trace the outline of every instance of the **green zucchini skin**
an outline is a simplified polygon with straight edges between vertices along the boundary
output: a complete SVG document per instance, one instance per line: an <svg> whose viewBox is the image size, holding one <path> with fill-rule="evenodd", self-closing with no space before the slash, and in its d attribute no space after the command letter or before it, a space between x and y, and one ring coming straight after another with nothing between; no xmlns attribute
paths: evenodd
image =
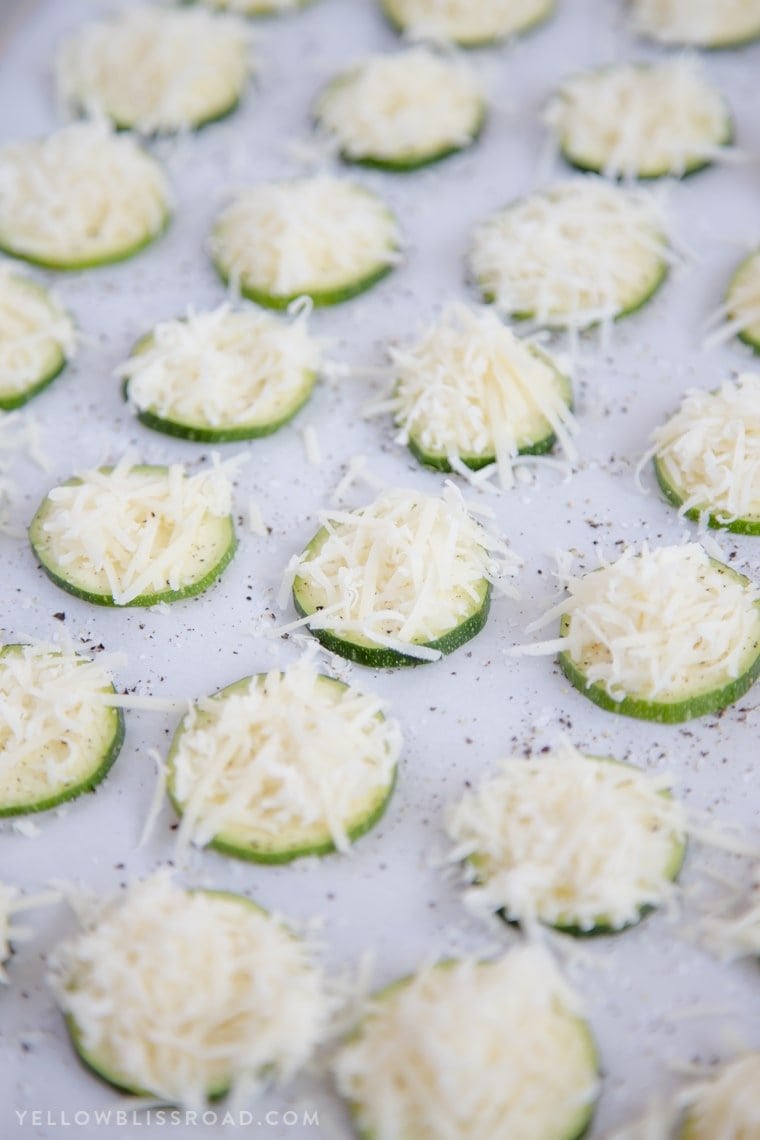
<svg viewBox="0 0 760 1140"><path fill-rule="evenodd" d="M48 270L64 272L74 272L116 264L129 259L142 251L166 233L171 221L171 214L167 210L161 225L155 230L131 245L99 256L70 260L62 260L35 255L15 247L10 240L0 234L0 251L15 258Z"/></svg>
<svg viewBox="0 0 760 1140"><path fill-rule="evenodd" d="M719 516L711 513L707 517L707 524L710 529L722 529L731 533L747 535L760 535L760 514L755 518L736 519L726 522L722 521ZM681 495L666 477L659 460L656 455L652 463L659 487L664 497L669 503L677 508L681 507L684 501ZM703 516L697 507L684 512L684 517L693 521L699 521Z"/></svg>
<svg viewBox="0 0 760 1140"><path fill-rule="evenodd" d="M265 847L254 842L246 843L239 839L229 840L220 834L205 846L222 854L264 865L282 865L303 857L328 855L337 851L334 842L328 834L323 841L294 843L289 839L283 846L275 842ZM397 781L398 769L396 765L390 782L371 810L345 831L352 843L370 831L384 815L392 797ZM184 717L173 737L168 756L167 765L169 776L167 783L167 795L177 815L182 818L184 810L176 795L174 787L174 759L183 735ZM254 678L248 676L219 691L214 697L220 698L247 687ZM347 685L332 678L325 678L341 689L347 689Z"/></svg>
<svg viewBox="0 0 760 1140"><path fill-rule="evenodd" d="M726 304L729 320L732 316L730 307L733 291L747 267L756 261L760 262L760 250L754 250L740 262L732 275L728 285L726 296ZM736 335L739 340L751 348L756 354L760 354L760 334L756 335L748 330L740 330Z"/></svg>
<svg viewBox="0 0 760 1140"><path fill-rule="evenodd" d="M257 11L234 13L241 18L262 23L294 15L311 5L315 0L298 0L296 7L292 9L280 11L274 8ZM182 6L191 6L203 3L203 0L178 0ZM202 5L211 8L212 11L229 12L229 8L217 8L212 5Z"/></svg>
<svg viewBox="0 0 760 1140"><path fill-rule="evenodd" d="M10 411L22 407L48 387L64 370L68 362L66 357L61 352L59 359L53 367L42 377L34 382L22 391L18 391L5 397L0 394L0 411Z"/></svg>
<svg viewBox="0 0 760 1140"><path fill-rule="evenodd" d="M555 12L556 4L553 0L538 16L507 36L488 36L480 38L452 40L459 47L466 50L477 50L497 46L506 40L521 37L538 29L550 20ZM387 0L381 0L381 10L387 24L393 31L402 36L406 34L406 25L394 15Z"/></svg>
<svg viewBox="0 0 760 1140"><path fill-rule="evenodd" d="M749 690L760 675L760 641L754 645L755 656L748 668L740 676L718 689L673 702L651 701L635 697L624 697L620 700L613 699L601 683L587 684L584 673L565 651L560 652L557 659L562 671L571 684L593 703L608 711L635 718L662 724L675 724L720 711L734 703ZM563 615L560 624L560 636L566 636L569 622L568 615Z"/></svg>
<svg viewBox="0 0 760 1140"><path fill-rule="evenodd" d="M265 308L280 311L286 310L293 302L304 296L308 296L315 307L328 307L342 303L362 294L387 277L396 267L392 264L384 264L372 269L368 274L339 288L328 290L301 290L289 295L273 294L246 284L241 278L239 282L239 291L242 296ZM230 286L230 274L221 264L218 259L214 259L213 263L224 285Z"/></svg>

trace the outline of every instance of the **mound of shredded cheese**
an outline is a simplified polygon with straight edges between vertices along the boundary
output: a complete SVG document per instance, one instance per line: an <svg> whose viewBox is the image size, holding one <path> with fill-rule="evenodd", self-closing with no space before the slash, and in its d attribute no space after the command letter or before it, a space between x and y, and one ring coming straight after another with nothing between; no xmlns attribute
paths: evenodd
<svg viewBox="0 0 760 1140"><path fill-rule="evenodd" d="M278 921L239 896L186 891L173 884L168 873L160 872L107 903L81 933L59 947L51 960L51 983L63 1012L73 1018L79 1045L106 1073L130 1087L184 1106L201 1107L209 1094L241 1081L254 1085L268 1076L289 1077L307 1061L326 1025L329 1008L319 971L312 965L305 947Z"/></svg>
<svg viewBox="0 0 760 1140"><path fill-rule="evenodd" d="M760 1051L746 1055L724 1066L717 1077L688 1089L687 1096L689 1105L685 1123L678 1140L753 1140L760 1135Z"/></svg>
<svg viewBox="0 0 760 1140"><path fill-rule="evenodd" d="M601 684L615 701L628 697L650 701L671 702L701 695L731 683L753 663L760 649L760 590L712 560L701 545L693 543L650 550L646 544L638 555L631 546L617 561L579 577L568 575L565 584L570 595L530 628L536 628L567 614L566 637L527 648L530 653L564 652L583 673L588 685Z"/></svg>
<svg viewBox="0 0 760 1140"><path fill-rule="evenodd" d="M334 1065L339 1091L354 1106L360 1130L376 1140L397 1140L401 1137L430 1137L463 1140L534 1140L538 1137L579 1135L599 1092L594 1045L583 1022L580 998L564 981L548 954L536 946L523 946L498 960L482 962L468 959L426 967L411 978L376 995L356 1033L341 1050Z"/></svg>
<svg viewBox="0 0 760 1140"><path fill-rule="evenodd" d="M345 156L354 159L368 158L404 162L436 157L439 153L468 146L478 133L486 111L481 86L471 69L458 61L437 55L422 47L395 54L374 56L341 75L329 85L318 101L317 113L320 124L335 138Z"/></svg>
<svg viewBox="0 0 760 1140"><path fill-rule="evenodd" d="M288 323L269 314L250 308L236 312L226 304L212 311L188 314L187 319L165 321L155 328L148 343L142 344L116 372L120 378L129 380L128 399L139 411L147 410L164 419L183 424L219 429L272 424L280 420L309 395L321 362L320 345L309 336L306 319L300 318Z"/></svg>
<svg viewBox="0 0 760 1140"><path fill-rule="evenodd" d="M438 322L430 326L415 345L390 347L395 383L392 407L401 430L396 441L406 444L412 439L421 452L453 461L475 457L495 459L502 487L513 485L513 468L520 450L555 434L568 458L577 457L572 438L578 427L569 407L570 385L551 358L518 338L488 309L476 311L458 303L445 309Z"/></svg>
<svg viewBox="0 0 760 1140"><path fill-rule="evenodd" d="M477 909L505 910L509 918L590 929L601 924L617 929L637 921L643 907L659 905L671 897L686 828L683 808L666 794L668 780L620 763L587 757L568 744L534 758L510 757L500 762L498 774L463 796L448 812L447 830L455 845L452 860L468 859L467 873L473 883L467 898Z"/></svg>
<svg viewBox="0 0 760 1140"><path fill-rule="evenodd" d="M215 464L211 469L189 477L180 463L165 467L141 467L127 454L115 467L80 471L72 482L52 488L44 504L43 539L59 570L89 582L92 577L103 593L112 595L115 605L125 605L139 597L169 590L178 591L197 580L198 563L205 563L205 572L212 569L209 552L220 558L224 551L219 549L219 520L228 518L231 507L231 485L223 465Z"/></svg>
<svg viewBox="0 0 760 1140"><path fill-rule="evenodd" d="M586 72L565 82L548 105L545 117L566 156L572 161L614 177L679 175L716 158L731 135L731 119L725 101L709 82L701 65L693 58L683 57L649 64L631 63Z"/></svg>
<svg viewBox="0 0 760 1140"><path fill-rule="evenodd" d="M72 358L76 350L77 338L73 322L56 298L49 292L5 263L0 265L0 398L13 396L23 392L57 369L63 361Z"/></svg>
<svg viewBox="0 0 760 1140"><path fill-rule="evenodd" d="M486 297L504 314L533 317L535 323L579 327L614 318L637 306L653 292L665 272L668 252L663 230L663 216L656 199L640 191L619 188L591 175L562 182L547 191L522 198L480 225L475 231L470 258L470 270Z"/></svg>
<svg viewBox="0 0 760 1140"><path fill-rule="evenodd" d="M166 224L170 205L169 187L159 165L130 136L112 134L102 123L75 123L43 139L11 142L0 149L0 245L16 254L63 267L125 255L157 235Z"/></svg>
<svg viewBox="0 0 760 1140"><path fill-rule="evenodd" d="M308 179L262 184L237 196L217 221L211 239L211 252L217 265L235 288L248 288L279 299L306 294L323 294L348 288L399 260L400 233L394 215L374 193L354 183L324 175Z"/></svg>
<svg viewBox="0 0 760 1140"><path fill-rule="evenodd" d="M720 340L739 333L743 333L760 344L760 250L742 262L730 285L725 305L726 326L721 332Z"/></svg>
<svg viewBox="0 0 760 1140"><path fill-rule="evenodd" d="M502 540L473 519L458 489L447 483L441 498L397 488L381 493L370 505L351 511L334 510L321 514L322 540L290 563L285 580L286 587L294 580L298 594L309 595L311 615L303 620L313 629L327 629L338 636L389 648L425 660L437 659L441 652L419 643L431 642L457 627L483 605L487 581L515 596L506 579L516 574L521 563Z"/></svg>
<svg viewBox="0 0 760 1140"><path fill-rule="evenodd" d="M54 644L29 644L11 648L0 656L0 804L6 808L26 805L62 794L70 787L79 784L99 766L115 733L115 716L107 706L108 693L112 690L112 677L102 662L81 657L69 649Z"/></svg>
<svg viewBox="0 0 760 1140"><path fill-rule="evenodd" d="M194 707L183 722L170 757L170 785L183 813L178 838L180 846L189 839L202 846L217 837L242 845L259 845L263 851L303 847L331 840L340 851L350 847L349 830L363 822L386 797L393 780L402 741L397 722L382 717L383 702L319 675L308 661L302 660L283 672L275 671L236 685Z"/></svg>
<svg viewBox="0 0 760 1140"><path fill-rule="evenodd" d="M211 14L201 9L174 9L136 4L104 20L86 24L62 44L56 64L59 95L66 104L93 117L107 117L122 127L130 127L147 133L191 128L232 109L243 91L250 71L248 28L236 19Z"/></svg>
<svg viewBox="0 0 760 1140"><path fill-rule="evenodd" d="M475 44L520 33L548 16L554 7L554 0L383 0L383 5L391 20L412 38L466 44Z"/></svg>
<svg viewBox="0 0 760 1140"><path fill-rule="evenodd" d="M629 0L634 29L640 33L663 43L709 47L737 43L760 35L760 0Z"/></svg>
<svg viewBox="0 0 760 1140"><path fill-rule="evenodd" d="M653 433L654 453L664 477L683 500L680 513L694 510L714 516L725 524L739 519L760 521L760 374L744 373L734 382L726 380L717 392L689 389L677 413Z"/></svg>

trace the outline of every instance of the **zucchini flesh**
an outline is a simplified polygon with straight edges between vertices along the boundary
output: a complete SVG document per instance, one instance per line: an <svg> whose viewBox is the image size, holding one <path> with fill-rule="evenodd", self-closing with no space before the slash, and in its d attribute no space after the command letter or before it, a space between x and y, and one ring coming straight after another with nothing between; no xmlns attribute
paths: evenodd
<svg viewBox="0 0 760 1140"><path fill-rule="evenodd" d="M342 303L362 294L387 277L393 270L394 264L384 264L380 266L374 266L365 273L334 287L323 288L318 284L307 285L293 292L284 294L272 291L255 284L243 277L237 283L241 296L263 307L277 311L287 310L292 303L304 296L308 296L315 307L328 307ZM222 280L229 287L232 283L232 276L229 269L219 258L214 258L214 265Z"/></svg>
<svg viewBox="0 0 760 1140"><path fill-rule="evenodd" d="M700 521L706 517L707 526L711 529L723 529L731 533L750 535L760 535L760 504L756 514L747 517L726 520L724 516L709 511L709 503L702 509L695 507L684 512L684 517L694 521ZM657 481L665 499L675 507L680 508L689 494L688 489L676 486L666 475L660 459L655 455L653 465Z"/></svg>
<svg viewBox="0 0 760 1140"><path fill-rule="evenodd" d="M0 362L0 411L10 411L22 406L46 388L60 374L67 364L67 352L73 348L73 323L44 287L24 276L9 272L4 282L0 277L0 284L10 287L10 325L7 338L0 331L0 350L10 353L11 360L7 362L10 374L4 374L4 364ZM26 337L34 337L33 344L25 350L31 354L25 376L13 375L13 356L19 341L23 350ZM39 310L24 313L22 296L18 299L21 306L21 314L17 309L11 292L15 289L35 300Z"/></svg>
<svg viewBox="0 0 760 1140"><path fill-rule="evenodd" d="M98 707L97 723L84 737L70 726L62 733L66 741L47 740L43 747L28 751L12 761L9 748L12 742L0 733L0 756L4 775L0 783L0 817L9 817L45 811L93 790L106 776L119 754L124 738L124 716L122 710L103 704ZM65 747L69 755L77 753L77 773L62 785L50 777L58 747ZM26 647L19 644L9 644L0 648L0 687L2 683L3 659L23 655ZM111 685L104 691L113 693L115 688ZM31 719L34 715L34 708L28 713Z"/></svg>
<svg viewBox="0 0 760 1140"><path fill-rule="evenodd" d="M283 864L307 856L320 856L335 852L336 844L327 822L323 819L315 822L290 823L275 834L263 826L221 828L207 845L224 854L263 864ZM353 842L369 831L383 816L393 792L396 779L396 764L386 785L373 785L364 803L354 804L350 817L340 821L349 841ZM182 746L184 735L197 729L209 735L213 733L215 715L209 708L196 710L192 719L184 718L175 733L170 748L167 763L168 776L167 789L170 800L177 814L182 818L188 805L187 796L181 800L177 785L176 757ZM317 682L325 701L337 705L348 688L343 682L321 675ZM212 698L212 702L223 702L226 698L246 692L252 683L264 684L266 674L244 678L220 691ZM251 740L249 762L255 766L257 754L255 744ZM382 714L378 713L377 720L383 721Z"/></svg>
<svg viewBox="0 0 760 1140"><path fill-rule="evenodd" d="M526 14L522 20L511 17L500 27L497 19L493 30L483 31L476 28L466 29L467 0L461 0L460 10L454 18L454 25L446 31L442 28L436 30L429 38L448 41L466 49L478 49L492 46L507 38L528 33L546 22L554 12L555 0L538 0L533 6L535 12ZM426 34L424 14L415 17L414 8L420 6L412 0L381 0L382 11L389 24L397 33L418 36ZM456 19L465 20L465 26L456 27ZM434 3L429 6L434 10Z"/></svg>
<svg viewBox="0 0 760 1140"><path fill-rule="evenodd" d="M123 246L112 247L97 254L72 254L64 257L46 253L20 242L9 232L0 231L0 251L6 254L41 268L55 271L74 272L116 264L129 259L145 249L160 237L168 228L172 216L167 210L160 226L146 233L135 241Z"/></svg>

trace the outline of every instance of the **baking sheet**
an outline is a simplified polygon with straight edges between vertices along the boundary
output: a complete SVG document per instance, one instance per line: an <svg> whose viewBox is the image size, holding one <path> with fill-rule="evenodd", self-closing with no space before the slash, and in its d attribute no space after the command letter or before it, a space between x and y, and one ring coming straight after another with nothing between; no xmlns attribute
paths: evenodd
<svg viewBox="0 0 760 1140"><path fill-rule="evenodd" d="M644 497L635 486L632 470L649 434L691 385L713 386L732 371L752 368L751 354L738 343L705 353L700 346L703 322L720 301L726 279L743 251L760 240L760 178L756 161L710 170L666 191L675 239L692 253L649 307L617 326L607 347L592 337L582 342L576 374L580 461L571 479L543 467L530 482L503 496L468 493L495 511L498 525L524 560L520 601L496 601L487 629L465 648L431 667L384 673L350 668L352 680L385 696L402 724L406 742L400 784L385 820L346 857L268 869L196 852L184 874L186 882L243 891L265 906L307 923L317 918L329 970L351 969L371 949L378 985L410 971L429 954L493 950L494 934L467 917L457 887L434 866L443 849L442 808L505 754L554 743L562 732L579 747L673 773L675 791L692 810L739 824L758 842L758 689L722 715L670 728L604 714L571 689L551 660L504 656L554 598L554 550L574 549L588 568L629 542L677 542L687 530L655 492ZM625 34L618 5L604 0L572 0L548 25L518 43L472 56L489 86L494 109L483 139L473 151L416 175L355 174L395 206L408 241L405 265L365 297L313 316L313 332L330 340L330 358L355 367L334 384L323 383L296 423L268 439L221 449L250 457L237 480L240 549L220 583L204 596L161 611L109 611L89 606L59 591L39 570L23 538L0 537L0 619L6 641L68 633L83 648L127 653L118 686L167 697L197 698L250 673L293 661L303 649L297 640L263 636L279 620L276 595L285 563L306 543L353 455L365 454L369 471L386 482L435 492L442 482L393 444L388 422L361 420L361 408L383 388L368 370L383 365L385 341L410 337L450 299L471 299L462 268L472 226L511 198L567 173L547 159L539 110L560 77L589 64L658 54ZM188 139L158 144L178 198L172 229L155 246L124 265L79 274L50 276L87 338L75 363L28 409L40 425L50 470L18 458L12 521L23 529L48 488L78 468L113 459L132 446L145 462L198 461L209 449L155 434L134 423L112 374L136 338L157 321L225 298L203 247L213 218L235 187L302 171L289 143L309 139L309 106L321 83L357 56L398 46L370 0L321 0L297 17L256 25L259 80L236 115ZM587 1004L606 1072L593 1138L600 1138L655 1096L675 1087L669 1060L711 1062L760 1041L760 996L755 963L718 966L658 913L624 935L585 944L586 960L568 967ZM93 1113L127 1104L77 1065L44 981L46 953L73 924L62 906L31 914L35 935L10 962L11 986L0 994L0 1137L56 1137L67 1126L86 1135L157 1137L172 1127L211 1138L229 1134L220 1123L125 1116L96 1121ZM136 847L155 784L149 749L164 750L177 718L158 712L128 712L126 742L116 767L95 795L35 819L40 835L29 839L7 823L0 828L0 877L33 892L56 876L107 892L172 860L174 815L164 806L148 845ZM0 61L0 142L50 131L56 122L50 63L61 36L104 7L92 0L40 0L13 34ZM232 1126L268 1136L349 1138L350 1123L324 1082L304 1078L282 1094L272 1094ZM760 156L756 93L760 46L706 56L706 68L733 104L740 146ZM693 846L682 881L693 885L709 867L748 879L747 864ZM722 536L722 547L736 568L758 577L758 539ZM258 538L245 526L249 497L254 496L272 533ZM320 466L308 465L301 431L313 425L323 454ZM372 493L358 484L348 502L356 506ZM495 938L506 949L516 936L504 928Z"/></svg>

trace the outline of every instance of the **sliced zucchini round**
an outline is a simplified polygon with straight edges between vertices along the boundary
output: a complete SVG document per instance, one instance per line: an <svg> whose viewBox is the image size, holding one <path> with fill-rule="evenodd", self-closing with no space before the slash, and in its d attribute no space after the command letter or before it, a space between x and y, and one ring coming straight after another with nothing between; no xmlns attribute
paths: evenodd
<svg viewBox="0 0 760 1140"><path fill-rule="evenodd" d="M760 37L760 0L692 0L628 0L634 30L646 37L663 44L714 49L740 47Z"/></svg>
<svg viewBox="0 0 760 1140"><path fill-rule="evenodd" d="M494 961L446 960L400 980L373 995L367 1013L340 1050L333 1066L339 1092L347 1101L360 1136L380 1140L419 1140L446 1135L488 1137L492 1140L578 1140L590 1125L600 1088L598 1052L578 997L562 978L546 950L527 944Z"/></svg>
<svg viewBox="0 0 760 1140"><path fill-rule="evenodd" d="M167 434L199 442L224 442L256 438L271 434L290 421L311 397L320 364L319 345L309 337L305 321L300 319L287 324L273 316L250 309L233 311L226 305L214 310L163 323L138 343L118 373L124 380L124 395L144 425Z"/></svg>
<svg viewBox="0 0 760 1140"><path fill-rule="evenodd" d="M0 149L0 250L52 270L78 270L116 262L132 256L163 233L170 218L170 197L168 185L159 164L130 137L113 135L100 123L74 123L41 140L14 141Z"/></svg>
<svg viewBox="0 0 760 1140"><path fill-rule="evenodd" d="M197 705L185 717L174 735L168 758L168 794L182 820L179 836L227 854L262 863L286 863L300 857L349 850L350 844L371 829L383 815L395 785L400 736L396 723L383 718L380 701L318 673L304 660L286 671L246 677Z"/></svg>
<svg viewBox="0 0 760 1140"><path fill-rule="evenodd" d="M124 720L122 711L105 703L102 695L115 692L110 676L98 663L53 645L8 644L0 647L0 818L47 810L91 790L104 779L117 757L124 738Z"/></svg>
<svg viewBox="0 0 760 1140"><path fill-rule="evenodd" d="M323 515L323 525L296 562L293 593L295 607L317 639L331 651L363 665L378 668L420 664L454 651L484 628L489 609L492 583L501 574L514 574L520 562L468 514L462 498L450 487L442 499L398 489L382 493L373 503L353 511ZM488 553L498 548L505 557L501 565Z"/></svg>
<svg viewBox="0 0 760 1140"><path fill-rule="evenodd" d="M455 458L474 471L496 462L503 487L513 484L513 462L521 455L550 452L559 435L566 453L575 456L571 438L576 426L571 413L572 388L569 380L549 356L531 344L519 340L490 310L478 312L461 305L450 305L415 345L391 347L390 354L395 377L394 406L399 442L405 443L420 462L437 470L450 471Z"/></svg>
<svg viewBox="0 0 760 1140"><path fill-rule="evenodd" d="M438 0L381 0L382 9L389 22L397 31L415 39L426 39L438 42L455 43L466 48L486 47L506 38L525 33L547 20L554 10L554 0L448 0L443 4Z"/></svg>
<svg viewBox="0 0 760 1140"><path fill-rule="evenodd" d="M471 888L468 898L476 907L499 913L507 922L539 921L567 933L583 935L620 932L672 896L672 884L682 866L687 845L684 811L670 796L662 780L610 758L584 755L568 744L534 758L511 757L501 761L497 775L465 794L449 813L446 828L458 851L465 851Z"/></svg>
<svg viewBox="0 0 760 1140"><path fill-rule="evenodd" d="M481 132L485 122L486 106L480 85L471 70L458 62L435 54L423 47L393 54L373 56L339 76L327 85L317 101L315 112L317 125L338 144L343 161L390 171L411 171L438 161L473 144Z"/></svg>
<svg viewBox="0 0 760 1140"><path fill-rule="evenodd" d="M246 17L261 17L281 15L296 12L310 5L314 0L185 0L185 2L191 2L203 3L207 7L219 11L225 11Z"/></svg>
<svg viewBox="0 0 760 1140"><path fill-rule="evenodd" d="M130 887L120 899L107 903L79 934L58 948L52 957L52 983L75 1049L84 1064L109 1083L126 1092L192 1108L224 1095L238 1083L268 1075L287 1076L306 1062L325 1026L326 1003L320 974L309 960L306 949L281 923L243 896L221 891L188 891L175 886L164 871Z"/></svg>
<svg viewBox="0 0 760 1140"><path fill-rule="evenodd" d="M479 226L475 232L469 260L470 271L486 302L493 303L501 314L518 319L529 319L540 326L585 328L605 320L618 319L641 308L657 291L668 274L668 252L660 208L654 199L637 190L623 189L589 174L559 184L550 190L520 199Z"/></svg>
<svg viewBox="0 0 760 1140"><path fill-rule="evenodd" d="M230 508L230 486L221 469L188 477L180 464L169 467L135 465L125 459L117 465L84 472L52 490L36 512L29 529L30 544L44 572L62 589L90 603L109 606L149 606L162 602L172 602L201 593L216 580L235 554L236 538Z"/></svg>
<svg viewBox="0 0 760 1140"><path fill-rule="evenodd" d="M757 590L743 575L709 557L698 543L634 554L630 549L616 562L570 582L571 604L561 618L560 635L569 645L557 658L564 675L591 701L609 711L662 723L677 723L720 710L733 703L749 689L760 674L760 603Z"/></svg>
<svg viewBox="0 0 760 1140"><path fill-rule="evenodd" d="M22 406L47 387L60 373L76 351L76 334L73 322L61 305L48 290L26 277L9 271L3 265L0 269L0 410L7 411Z"/></svg>
<svg viewBox="0 0 760 1140"><path fill-rule="evenodd" d="M700 65L694 59L678 58L650 63L629 63L585 72L565 82L547 108L545 117L566 160L576 168L609 176L648 179L670 176L683 177L709 166L733 137L732 115L723 97L713 88Z"/></svg>
<svg viewBox="0 0 760 1140"><path fill-rule="evenodd" d="M757 1093L760 1083L760 1051L748 1053L725 1065L714 1079L702 1082L687 1092L689 1104L676 1140L715 1140L719 1137L729 1140L753 1140L760 1130L760 1104Z"/></svg>
<svg viewBox="0 0 760 1140"><path fill-rule="evenodd" d="M760 534L760 374L743 374L736 382L726 381L717 392L689 390L676 414L653 433L655 474L664 496L688 518L698 520L706 518L708 526L743 534Z"/></svg>
<svg viewBox="0 0 760 1140"><path fill-rule="evenodd" d="M236 20L214 15L201 9L165 9L143 4L136 4L108 18L84 25L62 44L57 61L58 90L61 101L76 113L109 119L118 129L134 129L144 133L170 132L199 127L228 115L237 106L248 80L250 69L250 49L247 28Z"/></svg>
<svg viewBox="0 0 760 1140"><path fill-rule="evenodd" d="M240 194L218 219L210 239L213 261L222 279L248 298L268 308L285 309L300 296L308 296L316 306L336 305L361 293L389 274L400 258L400 235L395 216L375 194L355 183L326 176L294 181L264 184Z"/></svg>
<svg viewBox="0 0 760 1140"><path fill-rule="evenodd" d="M737 330L738 337L752 348L756 353L760 353L760 249L748 256L739 266L729 284L726 300L726 318Z"/></svg>

